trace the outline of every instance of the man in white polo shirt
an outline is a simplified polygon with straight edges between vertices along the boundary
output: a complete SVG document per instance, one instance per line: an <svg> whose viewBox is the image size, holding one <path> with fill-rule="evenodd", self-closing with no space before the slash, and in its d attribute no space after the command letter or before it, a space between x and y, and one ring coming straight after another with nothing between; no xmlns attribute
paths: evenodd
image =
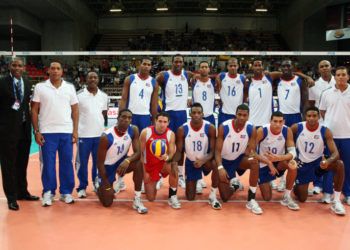
<svg viewBox="0 0 350 250"><path fill-rule="evenodd" d="M345 203L350 205L350 134L350 90L348 82L349 80L349 74L346 67L337 67L335 74L335 79L336 83L335 86L324 91L321 97L320 106L320 110L326 126L331 130L342 161L344 162L345 175L343 189L343 193L345 197Z"/></svg>
<svg viewBox="0 0 350 250"><path fill-rule="evenodd" d="M92 182L94 183L97 176L97 151L101 134L103 133L105 120L107 116L108 102L108 95L98 88L99 78L96 72L90 71L87 75L86 79L88 87L81 90L77 93L79 104L79 138L77 146L76 167L77 174L79 181L79 185L77 189L79 198L86 198L87 194L86 189L88 185L88 162L90 154L92 155L92 162L93 162L91 175L92 177Z"/></svg>
<svg viewBox="0 0 350 250"><path fill-rule="evenodd" d="M74 173L72 161L73 155L73 143L76 143L78 138L78 120L79 116L78 101L75 89L73 85L63 80L62 75L63 71L60 62L51 62L49 69L49 80L39 83L35 86L32 104L32 120L35 137L36 142L41 146L40 150L42 173L43 193L42 206L51 206L57 188L56 173L56 156L57 150L59 157L59 172L61 200L68 204L75 202L71 194L74 187Z"/></svg>
<svg viewBox="0 0 350 250"><path fill-rule="evenodd" d="M321 60L318 65L318 69L320 76L313 87L309 88L309 105L319 107L321 95L325 90L334 86L335 85L335 81L334 77L331 72L332 68L331 63L326 60ZM332 172L328 172L322 177L316 177L314 183L314 187L312 191L311 189L310 195L315 194L319 194L323 190L324 194L321 201L327 203L331 203L331 195L333 192L333 176ZM321 117L320 122L323 123L323 119Z"/></svg>

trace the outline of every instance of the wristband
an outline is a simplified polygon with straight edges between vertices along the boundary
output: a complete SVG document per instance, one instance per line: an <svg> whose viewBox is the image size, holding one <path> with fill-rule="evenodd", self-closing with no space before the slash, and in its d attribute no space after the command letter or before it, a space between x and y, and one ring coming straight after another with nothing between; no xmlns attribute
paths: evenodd
<svg viewBox="0 0 350 250"><path fill-rule="evenodd" d="M224 168L223 165L219 165L218 167L218 171L219 170Z"/></svg>
<svg viewBox="0 0 350 250"><path fill-rule="evenodd" d="M38 130L34 130L33 133L34 135L38 133L40 133L40 131Z"/></svg>

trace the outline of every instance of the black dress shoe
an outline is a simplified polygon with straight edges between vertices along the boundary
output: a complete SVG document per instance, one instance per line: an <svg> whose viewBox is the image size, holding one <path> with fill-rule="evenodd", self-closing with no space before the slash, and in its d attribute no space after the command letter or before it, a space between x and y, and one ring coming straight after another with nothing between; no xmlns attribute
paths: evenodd
<svg viewBox="0 0 350 250"><path fill-rule="evenodd" d="M8 203L8 207L10 210L14 210L15 211L19 210L19 206L15 200L14 202L12 202Z"/></svg>
<svg viewBox="0 0 350 250"><path fill-rule="evenodd" d="M27 195L19 196L18 196L17 200L23 200L32 201L36 201L40 199L38 198L40 197L29 194L25 194Z"/></svg>

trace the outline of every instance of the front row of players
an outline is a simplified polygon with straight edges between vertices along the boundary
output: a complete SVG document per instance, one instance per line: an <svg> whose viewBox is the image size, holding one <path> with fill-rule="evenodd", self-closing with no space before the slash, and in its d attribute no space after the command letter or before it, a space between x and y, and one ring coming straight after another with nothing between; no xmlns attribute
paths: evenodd
<svg viewBox="0 0 350 250"><path fill-rule="evenodd" d="M106 190L111 190L116 174L123 176L127 173L133 172L133 177L135 192L133 208L142 214L148 211L141 201L141 187L144 180L146 196L149 201L155 201L157 192L156 185L161 176L165 177L169 175L169 189L168 204L175 209L182 208L177 196L178 174L177 162L181 160L181 155L185 151L186 199L195 200L197 181L202 178L202 174L207 175L211 172L212 187L209 196L209 203L213 209L221 209L222 205L217 198L217 190L223 202L228 201L239 186L230 185L230 180L237 175L241 175L249 168L249 186L246 207L255 214L262 214L263 210L255 199L258 184L264 200L268 201L272 199L271 181L287 172L287 181L286 188L281 204L292 210L300 210L299 206L293 199L291 194L293 190L297 200L303 202L307 200L309 183L314 181L315 177L322 175L328 171L334 171L334 199L331 209L336 214L345 215L345 210L340 200L340 196L344 179L344 168L330 130L319 123L319 110L314 107L308 108L305 113L306 121L295 124L290 128L284 125L283 113L277 111L272 114L270 124L257 128L248 122L249 114L249 108L243 104L238 106L236 112L236 118L228 120L219 126L217 136L215 127L208 122L203 120L203 107L198 103L194 103L191 107L190 112L191 120L180 127L175 135L168 127L169 123L169 115L164 112L156 114L155 125L145 128L140 135L137 128L131 124L132 114L128 109L120 110L117 125L109 129L102 135L98 152L99 189ZM167 148L164 154L157 154L153 151L165 150L161 148L151 149L159 141ZM133 154L127 156L131 146Z"/></svg>

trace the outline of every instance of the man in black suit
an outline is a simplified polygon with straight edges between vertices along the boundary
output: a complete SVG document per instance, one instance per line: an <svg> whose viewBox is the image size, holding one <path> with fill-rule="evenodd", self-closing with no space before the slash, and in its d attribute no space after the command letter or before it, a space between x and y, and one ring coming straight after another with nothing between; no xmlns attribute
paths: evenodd
<svg viewBox="0 0 350 250"><path fill-rule="evenodd" d="M0 80L0 159L3 187L8 203L9 210L20 210L16 200L38 200L39 197L31 195L27 189L27 179L26 174L30 150L31 140L31 123L29 107L30 97L30 85L28 81L23 79L22 76L24 69L23 60L18 58L13 58L10 64L10 74Z"/></svg>

